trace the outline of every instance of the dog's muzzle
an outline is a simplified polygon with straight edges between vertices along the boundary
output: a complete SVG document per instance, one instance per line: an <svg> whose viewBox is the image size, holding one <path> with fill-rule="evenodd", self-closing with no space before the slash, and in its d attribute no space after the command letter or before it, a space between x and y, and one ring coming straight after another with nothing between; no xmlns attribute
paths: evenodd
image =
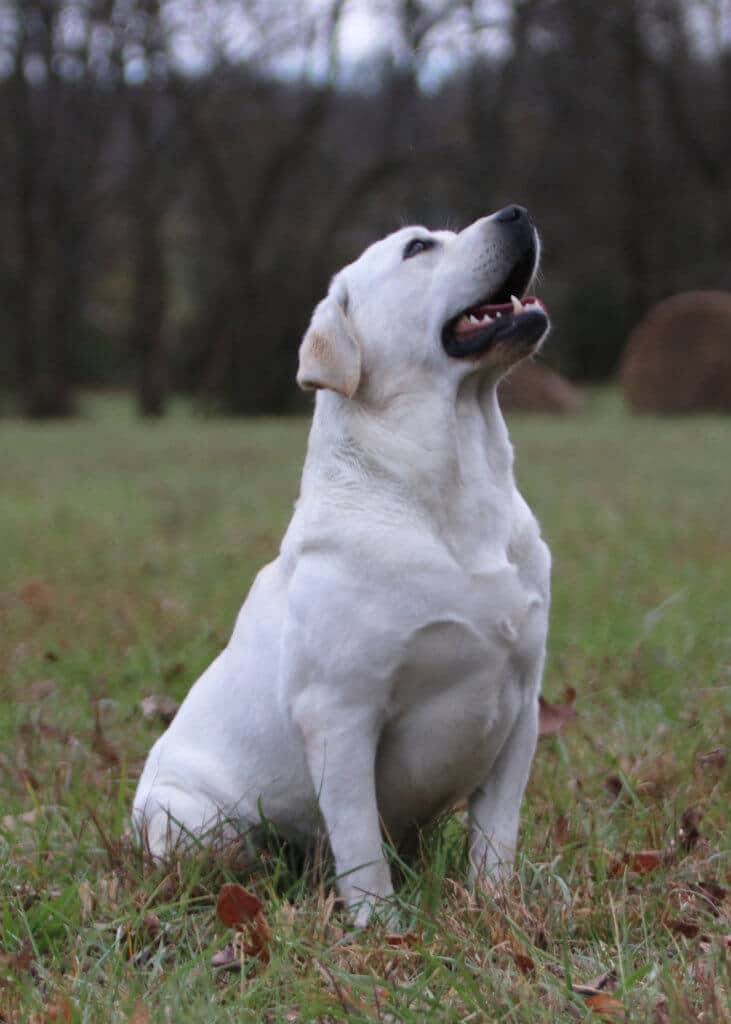
<svg viewBox="0 0 731 1024"><path fill-rule="evenodd" d="M516 346L523 356L537 346L549 328L549 320L545 305L535 297L524 297L537 269L539 248L537 233L525 208L518 206L509 206L499 211L490 218L506 234L505 244L512 261L503 282L477 303L448 320L442 330L442 344L448 355L455 358L474 358L482 355L498 344Z"/></svg>

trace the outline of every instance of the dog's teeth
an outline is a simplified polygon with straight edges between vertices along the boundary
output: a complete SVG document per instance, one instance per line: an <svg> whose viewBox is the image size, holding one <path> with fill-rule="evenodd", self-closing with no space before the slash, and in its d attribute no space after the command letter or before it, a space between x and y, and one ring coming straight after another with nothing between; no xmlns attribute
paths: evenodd
<svg viewBox="0 0 731 1024"><path fill-rule="evenodd" d="M502 316L502 314L499 310L497 313L496 311L496 317L498 318Z"/></svg>
<svg viewBox="0 0 731 1024"><path fill-rule="evenodd" d="M510 298L513 306L513 310L514 314L519 314L525 309L521 301L515 295L511 295Z"/></svg>
<svg viewBox="0 0 731 1024"><path fill-rule="evenodd" d="M473 314L469 316L469 322L474 325L480 324L480 320Z"/></svg>

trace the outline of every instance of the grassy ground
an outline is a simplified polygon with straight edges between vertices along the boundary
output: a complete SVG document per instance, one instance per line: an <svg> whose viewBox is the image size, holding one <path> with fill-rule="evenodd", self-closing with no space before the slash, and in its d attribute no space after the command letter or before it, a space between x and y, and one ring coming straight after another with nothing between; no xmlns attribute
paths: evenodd
<svg viewBox="0 0 731 1024"><path fill-rule="evenodd" d="M728 730L731 722L731 422L717 419L647 420L626 417L613 395L601 394L572 419L514 418L520 484L543 524L556 558L550 654L544 693L558 703L568 685L577 689L575 721L540 744L524 812L518 880L499 903L465 890L464 828L456 816L425 837L422 858L403 870L403 912L412 933L398 946L379 931L349 935L320 872L297 873L274 851L253 878L241 879L234 864L201 860L157 870L143 864L128 839L127 817L136 775L161 723L139 713L144 694L182 695L222 645L257 567L274 555L295 495L307 429L304 421L212 422L175 415L160 424L142 427L116 401L93 405L86 420L60 425L0 425L0 949L0 1021L342 1021L546 1021L600 1019L666 1022L726 1021L731 953ZM216 897L223 882L239 880L258 893L269 928L268 964L244 953L239 973L210 965L233 935L215 916Z"/></svg>

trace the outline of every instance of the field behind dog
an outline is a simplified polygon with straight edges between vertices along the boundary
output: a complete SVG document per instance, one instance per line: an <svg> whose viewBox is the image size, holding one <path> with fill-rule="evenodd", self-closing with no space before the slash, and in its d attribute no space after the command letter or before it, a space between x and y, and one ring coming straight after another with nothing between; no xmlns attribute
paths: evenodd
<svg viewBox="0 0 731 1024"><path fill-rule="evenodd" d="M524 811L518 881L499 901L467 892L464 835L459 814L425 835L421 857L401 866L405 936L348 932L317 865L294 871L284 851L271 850L249 878L231 861L215 864L205 859L155 870L144 864L129 841L127 818L137 772L162 724L159 705L143 716L139 703L148 694L182 699L191 681L222 647L256 569L275 554L295 497L307 430L304 420L215 421L193 418L182 408L157 426L140 425L116 399L92 400L85 420L54 426L2 423L0 453L0 1021L404 1021L546 1021L595 1019L667 1022L729 1021L731 942L731 829L729 772L731 705L731 421L709 418L666 420L629 418L611 392L600 392L573 419L512 418L519 481L554 551L554 595L545 696L555 706L555 734L541 740ZM243 882L264 907L227 954L234 933L216 918L216 899L224 882Z"/></svg>

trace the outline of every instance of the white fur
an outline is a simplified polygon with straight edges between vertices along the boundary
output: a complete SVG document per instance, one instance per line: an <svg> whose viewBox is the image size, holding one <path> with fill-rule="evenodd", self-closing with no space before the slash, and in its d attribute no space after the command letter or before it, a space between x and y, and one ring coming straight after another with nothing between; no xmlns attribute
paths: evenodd
<svg viewBox="0 0 731 1024"><path fill-rule="evenodd" d="M406 228L377 243L337 275L301 347L299 382L319 388L299 498L278 558L261 570L241 610L229 644L192 688L175 719L150 752L134 801L133 820L155 856L163 856L185 833L203 834L218 822L244 829L265 818L286 835L307 843L325 827L334 854L341 895L364 924L377 901L392 894L391 875L382 850L382 834L395 840L465 796L470 801L472 874L494 880L510 872L515 850L519 810L536 743L538 704L548 618L550 557L535 519L514 485L512 449L496 397L496 383L518 356L498 345L479 359L450 359L441 345L442 324L499 286L506 273L501 226L486 217L458 234ZM413 235L437 239L437 248L404 261L403 246Z"/></svg>

